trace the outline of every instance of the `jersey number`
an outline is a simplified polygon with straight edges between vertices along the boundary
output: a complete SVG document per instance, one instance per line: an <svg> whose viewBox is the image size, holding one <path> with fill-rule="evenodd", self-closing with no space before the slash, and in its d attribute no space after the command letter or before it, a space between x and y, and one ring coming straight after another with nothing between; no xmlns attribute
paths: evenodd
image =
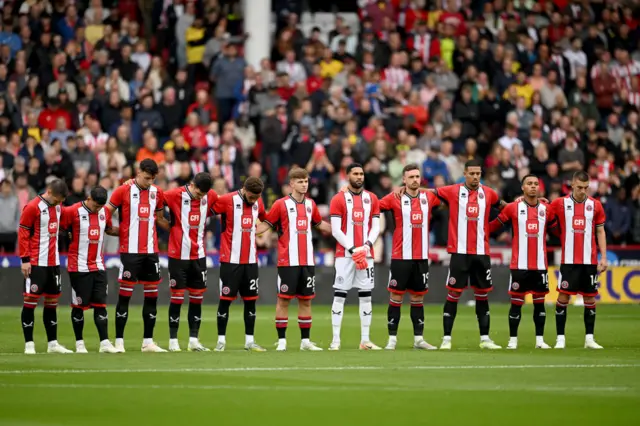
<svg viewBox="0 0 640 426"><path fill-rule="evenodd" d="M423 279L423 283L426 287L428 284L429 273L424 273L422 275Z"/></svg>
<svg viewBox="0 0 640 426"><path fill-rule="evenodd" d="M258 289L259 281L259 277L258 279L254 279L250 280L250 285L249 289L252 291L257 291Z"/></svg>
<svg viewBox="0 0 640 426"><path fill-rule="evenodd" d="M373 279L374 277L374 268L372 267L373 268L368 268L366 269L367 273L367 278L369 279Z"/></svg>
<svg viewBox="0 0 640 426"><path fill-rule="evenodd" d="M307 288L312 288L315 293L315 276L313 277L307 277Z"/></svg>
<svg viewBox="0 0 640 426"><path fill-rule="evenodd" d="M489 282L493 281L492 280L491 268L490 270L489 268L486 272L486 280Z"/></svg>

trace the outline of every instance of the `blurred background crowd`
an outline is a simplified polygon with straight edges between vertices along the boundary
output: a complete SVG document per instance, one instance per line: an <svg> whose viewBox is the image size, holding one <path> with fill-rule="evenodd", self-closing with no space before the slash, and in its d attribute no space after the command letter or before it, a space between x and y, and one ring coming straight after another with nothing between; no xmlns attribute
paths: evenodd
<svg viewBox="0 0 640 426"><path fill-rule="evenodd" d="M354 161L364 164L367 188L381 197L401 182L401 169L410 162L422 165L425 186L436 187L462 181L463 163L477 157L485 164L484 183L496 189L508 202L520 194L519 178L530 172L541 176L541 194L551 200L568 192L567 179L577 170L586 170L591 178L590 194L603 202L607 216L606 228L609 244L640 244L640 26L639 1L593 0L347 0L338 2L305 0L273 0L271 55L254 68L244 60L244 49L253 36L242 20L252 0L103 0L3 0L0 7L0 252L13 253L21 208L55 176L67 180L71 191L68 206L85 198L88 189L99 183L110 191L135 174L136 163L150 157L161 166L157 184L164 189L186 184L196 172L207 171L215 178L215 190L221 194L236 189L247 175L261 177L267 183L266 204L287 193L286 173L293 164L307 169L311 174L310 195L326 214L330 198L345 182L345 167ZM446 246L446 209L434 212L432 243ZM212 219L207 242L209 251L218 248L220 223ZM511 236L508 232L495 237L497 243L509 244ZM106 252L117 252L117 242L109 241ZM260 245L273 244L267 236Z"/></svg>

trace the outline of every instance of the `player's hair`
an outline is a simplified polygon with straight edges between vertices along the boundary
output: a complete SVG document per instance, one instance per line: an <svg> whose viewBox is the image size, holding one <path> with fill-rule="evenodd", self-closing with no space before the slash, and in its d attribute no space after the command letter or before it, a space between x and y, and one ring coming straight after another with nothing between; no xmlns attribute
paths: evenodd
<svg viewBox="0 0 640 426"><path fill-rule="evenodd" d="M140 172L144 172L149 174L154 177L157 176L159 170L158 167L157 163L153 160L148 158L149 159L145 159L140 162L139 167Z"/></svg>
<svg viewBox="0 0 640 426"><path fill-rule="evenodd" d="M363 166L361 164L357 163L352 163L346 167L346 173L349 174L352 170L356 168L360 168L364 170Z"/></svg>
<svg viewBox="0 0 640 426"><path fill-rule="evenodd" d="M245 190L251 193L256 194L261 194L264 189L264 184L261 179L260 179L256 177L248 177L244 182L243 187Z"/></svg>
<svg viewBox="0 0 640 426"><path fill-rule="evenodd" d="M464 167L465 171L469 168L472 167L482 167L482 165L481 161L476 159L473 159L466 162Z"/></svg>
<svg viewBox="0 0 640 426"><path fill-rule="evenodd" d="M68 195L68 188L66 184L63 180L59 179L53 179L49 184L47 188L51 193L53 195L57 197L62 197L66 198Z"/></svg>
<svg viewBox="0 0 640 426"><path fill-rule="evenodd" d="M587 182L589 181L589 177L587 173L584 171L578 171L573 174L572 180L577 180L583 182Z"/></svg>
<svg viewBox="0 0 640 426"><path fill-rule="evenodd" d="M530 173L523 177L521 181L521 185L525 185L524 184L527 178L533 177L534 178L539 179L537 175Z"/></svg>
<svg viewBox="0 0 640 426"><path fill-rule="evenodd" d="M297 179L308 179L309 175L306 169L301 169L303 168L295 167L297 168L292 168L289 172L288 177L290 182L291 181Z"/></svg>
<svg viewBox="0 0 640 426"><path fill-rule="evenodd" d="M213 181L211 175L205 172L200 172L195 175L193 179L193 183L196 188L203 193L207 193L211 189L213 185Z"/></svg>
<svg viewBox="0 0 640 426"><path fill-rule="evenodd" d="M93 188L92 188L90 192L90 196L92 200L96 202L99 205L104 205L107 203L108 195L107 190L101 186L97 186Z"/></svg>
<svg viewBox="0 0 640 426"><path fill-rule="evenodd" d="M415 170L420 170L420 168L417 164L413 163L409 164L407 164L403 169L403 175L407 172Z"/></svg>

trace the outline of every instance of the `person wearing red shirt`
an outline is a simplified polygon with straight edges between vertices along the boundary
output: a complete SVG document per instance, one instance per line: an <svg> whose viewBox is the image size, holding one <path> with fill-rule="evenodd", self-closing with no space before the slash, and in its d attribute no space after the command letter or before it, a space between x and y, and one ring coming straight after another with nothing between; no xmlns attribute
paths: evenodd
<svg viewBox="0 0 640 426"><path fill-rule="evenodd" d="M69 112L59 106L60 104L57 98L51 98L48 102L48 107L41 112L38 118L38 125L42 128L52 131L56 129L57 122L60 117L65 120L67 130L68 129L72 128L72 121Z"/></svg>
<svg viewBox="0 0 640 426"><path fill-rule="evenodd" d="M181 131L186 143L192 148L207 148L207 135L206 128L200 122L198 114L192 111L187 117L186 124Z"/></svg>
<svg viewBox="0 0 640 426"><path fill-rule="evenodd" d="M401 315L401 308L405 291L410 293L411 317L414 333L414 349L433 350L438 349L425 341L423 336L424 324L424 297L428 291L429 263L429 223L432 209L440 205L440 200L430 191L420 191L421 174L419 166L415 164L409 164L403 168L403 180L406 190L399 199L392 193L384 197L380 202L380 210L393 212L396 226L393 235L393 244L388 287L390 294L390 300L388 310L388 323L389 341L385 349L390 350L395 350L397 342L397 333Z"/></svg>
<svg viewBox="0 0 640 426"><path fill-rule="evenodd" d="M99 186L92 189L87 199L74 205L63 209L61 219L60 228L68 230L71 240L69 248L67 269L69 274L72 290L71 316L76 342L76 353L88 353L83 339L84 317L84 311L93 308L94 312L94 320L100 340L99 353L119 353L109 340L108 333L108 317L106 308L108 283L102 249L105 234L115 236L119 236L119 228L112 226L111 214L108 209L104 208L108 198L107 190Z"/></svg>
<svg viewBox="0 0 640 426"><path fill-rule="evenodd" d="M596 298L598 294L599 274L607 270L607 256L606 237L604 226L606 219L602 204L597 200L587 195L589 184L589 176L583 170L574 174L571 183L571 195L555 199L551 205L551 210L558 218L562 247L562 257L558 282L558 297L556 307L556 328L557 334L556 349L565 349L565 329L568 304L572 295L582 294L584 302L585 348L594 349L603 349L594 339L594 332L596 316ZM598 246L600 253L600 260L597 259Z"/></svg>
<svg viewBox="0 0 640 426"><path fill-rule="evenodd" d="M523 306L526 294L532 293L534 309L533 319L535 327L536 340L535 347L542 349L550 349L543 339L546 316L545 307L545 295L549 293L548 282L546 242L547 229L557 227L557 219L550 209L549 205L539 198L540 188L540 179L531 173L522 178L522 188L524 196L509 204L503 209L497 218L489 223L489 232L494 232L511 222L513 233L512 256L510 265L511 273L509 291L511 298L511 307L509 313L509 321L510 337L507 349L517 349L518 340L517 335Z"/></svg>
<svg viewBox="0 0 640 426"><path fill-rule="evenodd" d="M44 296L43 320L48 340L48 353L73 353L57 342L57 306L61 291L60 262L58 244L58 235L61 212L61 204L68 195L68 189L65 183L61 180L56 179L49 184L45 193L33 199L23 209L20 219L18 235L19 254L22 262L21 270L25 280L23 287L24 291L23 295L24 301L21 317L23 331L25 342L25 354L35 354L35 345L33 339L35 309L40 298Z"/></svg>

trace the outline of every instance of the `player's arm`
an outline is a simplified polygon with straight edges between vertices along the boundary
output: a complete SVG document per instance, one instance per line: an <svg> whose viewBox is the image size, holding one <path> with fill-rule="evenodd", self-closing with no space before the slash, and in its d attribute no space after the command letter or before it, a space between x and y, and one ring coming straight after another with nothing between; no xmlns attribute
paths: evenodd
<svg viewBox="0 0 640 426"><path fill-rule="evenodd" d="M344 213L344 204L340 201L345 199L339 194L332 199L330 204L331 226L331 233L335 240L347 250L352 254L355 247L350 247L347 238L345 234L342 230L342 220Z"/></svg>
<svg viewBox="0 0 640 426"><path fill-rule="evenodd" d="M504 209L498 216L498 217L493 220L489 222L489 232L490 234L495 232L501 229L506 223L508 219L506 218L504 214Z"/></svg>
<svg viewBox="0 0 640 426"><path fill-rule="evenodd" d="M109 210L107 210L106 215L106 220L105 233L106 235L115 236L119 236L119 227L117 226L113 226L112 217L112 215Z"/></svg>
<svg viewBox="0 0 640 426"><path fill-rule="evenodd" d="M606 271L608 267L607 256L607 250L606 235L604 227L605 222L606 218L602 204L598 201L596 201L594 215L594 219L596 230L596 236L597 242L599 249L600 255L600 259L598 263L597 269L599 273Z"/></svg>
<svg viewBox="0 0 640 426"><path fill-rule="evenodd" d="M372 249L373 245L376 241L379 235L380 231L380 209L379 200L374 195L372 198L372 208L371 212L372 216L371 225L367 241L366 240L365 245Z"/></svg>
<svg viewBox="0 0 640 426"><path fill-rule="evenodd" d="M395 193L391 193L382 198L379 202L379 207L381 212L384 211L389 211L393 209L393 202L396 198L395 197Z"/></svg>
<svg viewBox="0 0 640 426"><path fill-rule="evenodd" d="M22 261L21 270L25 278L28 278L31 272L30 255L30 239L32 234L33 234L36 215L35 207L30 204L24 208L20 219L19 226L18 235L19 255Z"/></svg>
<svg viewBox="0 0 640 426"><path fill-rule="evenodd" d="M322 221L322 218L315 202L312 202L312 226L324 234L327 235L331 234L331 227L329 223Z"/></svg>
<svg viewBox="0 0 640 426"><path fill-rule="evenodd" d="M548 209L549 215L549 220L546 227L548 232L554 236L560 238L561 236L560 221L558 213L557 214L558 203L554 201L554 202L550 204Z"/></svg>
<svg viewBox="0 0 640 426"><path fill-rule="evenodd" d="M169 220L165 217L164 212L166 204L164 194L162 191L158 190L157 199L158 197L155 213L155 220L158 227L166 231L170 231L170 224Z"/></svg>

